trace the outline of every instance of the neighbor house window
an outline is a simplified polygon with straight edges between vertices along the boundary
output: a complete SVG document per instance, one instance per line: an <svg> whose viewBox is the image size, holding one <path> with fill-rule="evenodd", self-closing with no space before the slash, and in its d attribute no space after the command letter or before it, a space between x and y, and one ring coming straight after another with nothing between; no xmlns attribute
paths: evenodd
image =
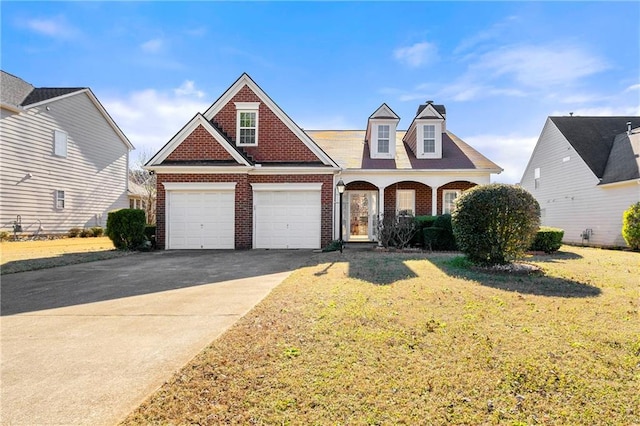
<svg viewBox="0 0 640 426"><path fill-rule="evenodd" d="M396 195L397 210L399 216L415 216L415 190L397 190Z"/></svg>
<svg viewBox="0 0 640 426"><path fill-rule="evenodd" d="M247 102L236 102L237 116L237 145L249 146L258 144L258 113L259 103Z"/></svg>
<svg viewBox="0 0 640 426"><path fill-rule="evenodd" d="M535 168L534 171L534 188L537 189L539 188L540 180L540 168Z"/></svg>
<svg viewBox="0 0 640 426"><path fill-rule="evenodd" d="M67 157L67 135L64 131L54 130L54 155L62 157Z"/></svg>
<svg viewBox="0 0 640 426"><path fill-rule="evenodd" d="M390 138L389 140L390 125L378 125L378 139L377 137L378 144L378 153L389 153L389 146Z"/></svg>
<svg viewBox="0 0 640 426"><path fill-rule="evenodd" d="M64 209L65 207L65 191L61 190L56 190L55 193L55 208L58 209Z"/></svg>
<svg viewBox="0 0 640 426"><path fill-rule="evenodd" d="M435 125L424 125L423 130L423 153L435 153L436 151Z"/></svg>
<svg viewBox="0 0 640 426"><path fill-rule="evenodd" d="M443 190L443 214L451 214L455 205L455 201L459 196L462 192L459 190Z"/></svg>

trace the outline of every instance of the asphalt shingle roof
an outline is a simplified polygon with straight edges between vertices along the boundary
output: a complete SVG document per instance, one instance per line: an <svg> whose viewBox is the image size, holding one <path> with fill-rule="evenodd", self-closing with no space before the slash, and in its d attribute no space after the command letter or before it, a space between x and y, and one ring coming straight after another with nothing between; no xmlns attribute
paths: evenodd
<svg viewBox="0 0 640 426"><path fill-rule="evenodd" d="M86 89L82 87L70 88L37 88L18 77L4 71L0 71L0 100L4 103L15 106L26 106L54 98Z"/></svg>
<svg viewBox="0 0 640 426"><path fill-rule="evenodd" d="M621 117L580 117L550 117L551 120L597 177L602 179L602 183L609 183L627 180L637 177L638 171L637 159L633 154L633 150L626 134L628 127L627 123L631 121L631 127L635 129L640 127L640 117L635 116Z"/></svg>
<svg viewBox="0 0 640 426"><path fill-rule="evenodd" d="M370 159L369 146L365 142L365 130L309 130L305 132L341 167L347 169L387 170L392 169L402 170L423 169L443 170L448 169L484 169L501 170L498 166L449 131L443 135L443 159L417 159L409 147L402 140L406 131L396 131L396 159Z"/></svg>

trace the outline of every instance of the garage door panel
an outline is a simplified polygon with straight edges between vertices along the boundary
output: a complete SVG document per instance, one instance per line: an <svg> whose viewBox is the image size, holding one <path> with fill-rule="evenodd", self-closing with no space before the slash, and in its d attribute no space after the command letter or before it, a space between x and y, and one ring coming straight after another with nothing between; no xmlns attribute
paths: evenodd
<svg viewBox="0 0 640 426"><path fill-rule="evenodd" d="M234 248L235 242L235 194L231 191L209 191L181 192L175 191L170 193L169 220L169 249L227 249Z"/></svg>
<svg viewBox="0 0 640 426"><path fill-rule="evenodd" d="M321 224L320 205L320 191L260 191L254 193L255 248L318 248L320 244L320 228Z"/></svg>

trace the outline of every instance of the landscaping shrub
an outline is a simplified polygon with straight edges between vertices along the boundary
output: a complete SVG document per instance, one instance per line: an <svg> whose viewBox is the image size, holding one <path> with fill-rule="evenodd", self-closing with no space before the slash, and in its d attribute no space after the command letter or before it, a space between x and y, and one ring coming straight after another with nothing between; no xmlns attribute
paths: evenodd
<svg viewBox="0 0 640 426"><path fill-rule="evenodd" d="M75 227L70 229L69 228L68 234L67 232L69 238L74 238L78 237L82 233L82 229Z"/></svg>
<svg viewBox="0 0 640 426"><path fill-rule="evenodd" d="M487 265L506 264L522 257L531 244L539 227L540 206L532 195L522 187L503 184L488 184L474 187L462 193L456 201L456 208L452 215L452 223L453 233L458 246L473 262Z"/></svg>
<svg viewBox="0 0 640 426"><path fill-rule="evenodd" d="M106 234L113 242L114 246L118 249L127 249L131 250L140 248L145 241L145 230L146 220L144 210L136 209L123 209L114 211L108 213L107 226Z"/></svg>
<svg viewBox="0 0 640 426"><path fill-rule="evenodd" d="M538 229L533 242L529 249L533 251L543 251L546 253L552 253L558 250L562 244L562 240L564 235L564 230L558 228L546 227L543 226Z"/></svg>
<svg viewBox="0 0 640 426"><path fill-rule="evenodd" d="M340 250L341 244L340 240L332 240L329 244L322 249L323 252L329 252L336 251Z"/></svg>
<svg viewBox="0 0 640 426"><path fill-rule="evenodd" d="M634 250L640 250L640 202L637 202L628 208L623 215L623 221L622 234L626 242Z"/></svg>
<svg viewBox="0 0 640 426"><path fill-rule="evenodd" d="M432 226L437 217L438 216L429 216L425 215L423 216L415 216L414 219L416 226L416 231L410 243L411 246L427 247L424 240L424 229L428 228Z"/></svg>
<svg viewBox="0 0 640 426"><path fill-rule="evenodd" d="M6 231L0 231L0 241L8 241L10 238L10 233Z"/></svg>
<svg viewBox="0 0 640 426"><path fill-rule="evenodd" d="M151 243L151 247L155 249L156 245L156 225L146 225L144 230L145 236L150 243Z"/></svg>
<svg viewBox="0 0 640 426"><path fill-rule="evenodd" d="M93 232L93 236L95 237L99 237L103 236L104 232L104 229L101 227L92 227L91 230Z"/></svg>
<svg viewBox="0 0 640 426"><path fill-rule="evenodd" d="M385 248L392 247L396 247L400 249L407 247L414 236L416 232L416 223L413 217L402 217L390 215L385 215L382 221L379 221L378 230L378 240Z"/></svg>
<svg viewBox="0 0 640 426"><path fill-rule="evenodd" d="M458 249L453 232L451 214L444 214L437 217L433 224L433 228L439 228L440 230L435 246L432 248L435 250L439 250L454 251Z"/></svg>
<svg viewBox="0 0 640 426"><path fill-rule="evenodd" d="M94 237L95 235L92 229L93 228L86 229L88 228L83 228L79 235L82 238Z"/></svg>

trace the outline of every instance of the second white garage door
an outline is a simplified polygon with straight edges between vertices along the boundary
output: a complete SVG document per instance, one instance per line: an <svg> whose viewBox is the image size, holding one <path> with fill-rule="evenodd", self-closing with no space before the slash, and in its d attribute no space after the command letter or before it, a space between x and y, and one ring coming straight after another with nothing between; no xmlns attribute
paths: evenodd
<svg viewBox="0 0 640 426"><path fill-rule="evenodd" d="M321 243L321 184L304 184L297 186L293 184L284 184L279 188L274 185L264 184L264 186L253 184L254 218L254 248L290 249L299 248L319 248Z"/></svg>

